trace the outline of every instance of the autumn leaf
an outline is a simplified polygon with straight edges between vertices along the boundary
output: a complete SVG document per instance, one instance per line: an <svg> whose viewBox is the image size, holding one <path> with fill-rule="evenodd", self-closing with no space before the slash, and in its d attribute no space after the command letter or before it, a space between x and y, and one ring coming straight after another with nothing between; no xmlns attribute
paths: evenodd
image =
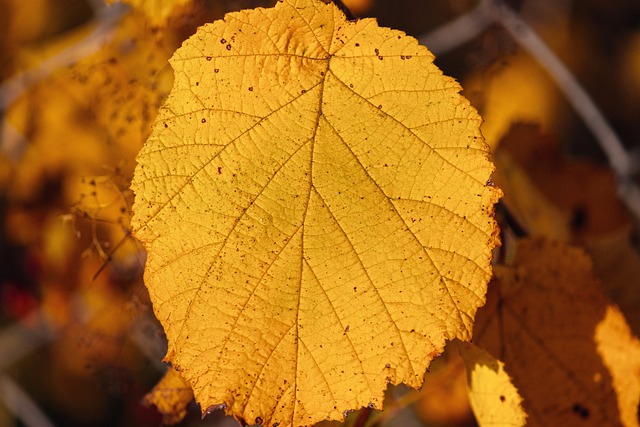
<svg viewBox="0 0 640 427"><path fill-rule="evenodd" d="M583 251L539 238L522 240L518 246L513 267L495 267L495 280L489 288L487 305L478 313L475 342L503 361L523 399L529 426L570 425L595 426L638 426L637 409L640 397L640 342L633 336L618 309L607 302L602 293L600 284L593 274L590 260Z"/></svg>
<svg viewBox="0 0 640 427"><path fill-rule="evenodd" d="M163 416L163 423L166 425L171 425L179 423L186 415L187 411L187 407L193 398L193 393L189 385L185 383L176 370L170 367L152 391L145 396L143 403L146 405L154 405Z"/></svg>
<svg viewBox="0 0 640 427"><path fill-rule="evenodd" d="M492 209L501 192L487 183L493 170L479 127L480 117L459 92L460 86L434 67L432 53L402 32L379 27L373 19L348 21L336 6L316 0L287 0L273 8L239 12L199 29L170 59L176 76L172 92L157 118L152 134L140 153L132 187L136 194L132 227L148 252L145 278L156 315L165 328L169 344L167 358L191 386L202 409L225 404L228 413L246 421L271 426L310 425L324 419L344 419L343 411L364 406L380 407L388 383L419 387L430 361L442 351L447 339L470 339L475 312L484 302L492 248L499 242Z"/></svg>
<svg viewBox="0 0 640 427"><path fill-rule="evenodd" d="M470 401L479 426L524 426L526 422L526 414L522 407L522 400L504 367L504 363L496 359L484 350L470 343L459 343L458 348L466 366Z"/></svg>

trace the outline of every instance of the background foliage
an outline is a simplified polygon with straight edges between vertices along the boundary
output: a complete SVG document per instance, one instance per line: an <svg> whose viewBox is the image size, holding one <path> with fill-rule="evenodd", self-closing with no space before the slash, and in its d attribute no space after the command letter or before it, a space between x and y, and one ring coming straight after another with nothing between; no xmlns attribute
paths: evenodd
<svg viewBox="0 0 640 427"><path fill-rule="evenodd" d="M129 237L131 195L128 189L137 151L148 134L155 114L171 86L172 74L166 62L172 53L200 24L221 18L227 11L270 4L266 1L196 1L178 7L162 26L154 17L120 5L106 6L99 0L0 1L0 100L2 124L0 162L0 388L0 425L33 425L158 425L161 415L140 403L164 370L158 363L164 353L163 333L153 318L141 279L144 255L138 244ZM436 52L436 65L461 82L467 96L486 119L483 131L494 152L498 168L495 180L506 192L505 204L513 216L500 218L504 233L500 262L512 262L516 240L527 234L584 246L591 255L594 271L607 298L619 306L636 336L640 331L640 256L637 249L636 217L624 207L638 201L618 198L617 183L634 180L640 128L640 8L634 0L526 1L508 2L558 56L585 89L624 142L631 159L629 170L611 169L601 146L532 53L522 48L504 26L493 24L454 44L441 43L436 30L462 16L476 17L445 34L450 42L482 19L472 14L476 1L356 0L346 2L356 15L377 17L381 25L400 29L425 41ZM394 425L474 425L467 394L464 363L455 352L447 352L433 363L422 393L409 393L402 386L389 391L389 410L370 421ZM233 422L216 413L202 420L193 404L181 425L216 425Z"/></svg>

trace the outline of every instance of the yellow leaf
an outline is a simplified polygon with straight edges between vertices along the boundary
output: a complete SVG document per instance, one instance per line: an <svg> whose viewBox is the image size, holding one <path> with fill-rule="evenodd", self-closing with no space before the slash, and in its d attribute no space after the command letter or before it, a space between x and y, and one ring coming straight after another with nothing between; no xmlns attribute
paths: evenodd
<svg viewBox="0 0 640 427"><path fill-rule="evenodd" d="M466 366L470 401L479 426L524 426L527 417L522 407L522 399L508 374L504 368L504 363L496 359L484 350L470 343L461 343L458 347Z"/></svg>
<svg viewBox="0 0 640 427"><path fill-rule="evenodd" d="M431 52L401 32L379 27L372 18L349 23L335 5L315 0L286 0L269 9L238 12L203 27L174 54L171 63L175 71L175 84L139 157L132 187L136 194L132 227L149 252L145 277L156 315L163 325L170 345L166 359L179 369L203 408L222 404L236 417L270 426L310 425L324 419L343 419L343 411L368 405L380 408L387 383L420 386L431 359L442 351L447 339L469 340L476 308L484 303L485 286L491 274L491 249L499 242L492 209L501 192L486 183L494 169L479 130L480 117L459 92L459 85L436 69Z"/></svg>
<svg viewBox="0 0 640 427"><path fill-rule="evenodd" d="M602 294L600 284L594 276L589 258L580 250L542 239L529 239L519 242L513 268L495 268L496 279L489 288L487 305L478 313L475 342L504 361L524 401L524 408L528 415L528 426L638 426L636 415L640 396L640 342L632 336L618 309L608 303Z"/></svg>
<svg viewBox="0 0 640 427"><path fill-rule="evenodd" d="M607 305L604 317L597 327L595 333L595 340L598 352L611 375L618 402L618 408L623 426L636 426L640 425L638 418L638 409L640 402L640 341L632 335L624 317L615 305Z"/></svg>
<svg viewBox="0 0 640 427"><path fill-rule="evenodd" d="M193 398L193 393L189 385L185 382L177 371L170 367L152 391L146 395L143 401L144 405L154 405L163 416L163 424L170 425L179 423L186 415L187 411L187 407Z"/></svg>

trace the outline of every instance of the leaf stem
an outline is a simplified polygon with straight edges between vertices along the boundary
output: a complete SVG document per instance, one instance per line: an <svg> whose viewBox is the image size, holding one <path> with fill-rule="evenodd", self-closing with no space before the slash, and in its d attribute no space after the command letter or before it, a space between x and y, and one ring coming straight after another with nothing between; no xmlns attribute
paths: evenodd
<svg viewBox="0 0 640 427"><path fill-rule="evenodd" d="M435 55L443 54L456 48L466 43L476 37L490 25L494 22L492 14L490 12L490 0L481 0L475 8L453 20L423 35L418 38L420 44L427 46L430 51Z"/></svg>

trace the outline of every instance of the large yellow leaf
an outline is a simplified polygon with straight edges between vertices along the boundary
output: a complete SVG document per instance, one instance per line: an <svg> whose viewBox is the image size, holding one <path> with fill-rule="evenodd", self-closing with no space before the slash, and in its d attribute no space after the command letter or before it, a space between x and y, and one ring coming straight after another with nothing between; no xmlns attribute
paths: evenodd
<svg viewBox="0 0 640 427"><path fill-rule="evenodd" d="M447 339L469 339L477 307L484 303L492 249L498 242L492 208L501 192L487 183L493 170L479 129L480 117L459 92L460 86L434 67L432 53L401 32L379 27L373 19L348 22L336 6L316 0L286 0L274 8L240 12L203 27L174 54L175 84L141 153L132 186L136 194L132 227L149 252L145 277L156 314L165 329L169 343L167 358L190 385L203 409L222 404L237 418L268 425L309 425L324 419L343 419L343 411L367 405L380 407L387 383L419 386L430 360L441 352Z"/></svg>

